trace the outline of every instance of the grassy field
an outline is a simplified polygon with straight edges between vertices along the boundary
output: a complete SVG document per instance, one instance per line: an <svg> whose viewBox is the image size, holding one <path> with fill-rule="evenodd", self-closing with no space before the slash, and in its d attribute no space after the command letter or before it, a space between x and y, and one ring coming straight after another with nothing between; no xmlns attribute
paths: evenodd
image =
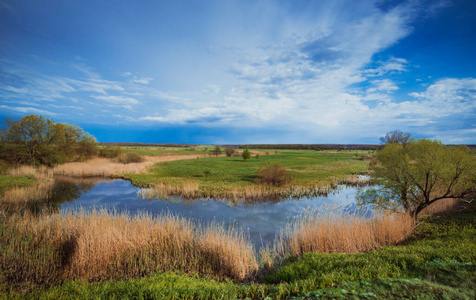
<svg viewBox="0 0 476 300"><path fill-rule="evenodd" d="M455 212L446 216L426 218L405 243L363 253L348 254L334 253L308 253L301 257L288 256L285 264L276 271L256 281L245 283L239 283L228 280L219 281L210 277L195 275L189 275L174 271L156 274L145 278L120 281L115 280L92 283L85 281L67 281L60 285L33 290L26 294L5 285L0 297L7 299L147 299L313 299L449 299L473 299L476 295L476 203L461 203Z"/></svg>
<svg viewBox="0 0 476 300"><path fill-rule="evenodd" d="M152 156L175 155L207 154L212 150L213 150L213 146L206 146L200 145L202 146L188 147L163 147L141 146L121 146L122 151L127 152L135 153L141 155Z"/></svg>
<svg viewBox="0 0 476 300"><path fill-rule="evenodd" d="M253 156L246 162L241 156L225 157L212 157L188 160L158 163L149 169L148 174L127 174L135 185L151 187L158 184L163 188L167 186L175 190L185 189L192 186L196 197L219 197L227 195L234 191L256 188L257 184L253 183L260 167L277 163L287 170L292 178L291 183L283 188L277 188L271 190L288 190L292 187L306 188L323 187L335 184L353 174L365 174L368 169L368 163L361 159L366 152L319 152L302 150L304 151L280 151L276 154L272 151L257 158ZM263 149L262 153L267 153Z"/></svg>

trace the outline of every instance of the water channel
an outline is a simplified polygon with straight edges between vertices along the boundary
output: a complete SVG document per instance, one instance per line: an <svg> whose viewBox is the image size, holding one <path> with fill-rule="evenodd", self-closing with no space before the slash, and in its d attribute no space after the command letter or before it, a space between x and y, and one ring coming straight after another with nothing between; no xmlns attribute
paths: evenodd
<svg viewBox="0 0 476 300"><path fill-rule="evenodd" d="M272 201L247 203L233 203L222 200L207 199L189 200L178 197L167 199L156 198L152 199L142 199L141 194L141 189L132 185L128 180L102 180L96 181L92 180L80 181L63 181L59 180L52 197L43 203L42 210L47 209L56 212L60 211L100 209L113 210L118 213L126 213L133 215L144 212L154 216L166 213L171 213L191 220L195 223L206 224L210 222L222 223L226 227L231 226L242 229L249 237L251 242L259 249L262 245L273 242L276 234L297 216L311 210L315 211L332 209L341 212L357 211L355 204L355 195L358 188L349 186L340 186L334 191L325 196L295 199L289 198ZM359 213L370 214L369 210L358 210Z"/></svg>

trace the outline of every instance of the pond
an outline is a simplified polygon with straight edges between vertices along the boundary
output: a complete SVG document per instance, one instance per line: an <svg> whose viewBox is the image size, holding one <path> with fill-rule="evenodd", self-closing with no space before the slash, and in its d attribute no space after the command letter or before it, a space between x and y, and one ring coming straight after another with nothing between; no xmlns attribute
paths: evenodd
<svg viewBox="0 0 476 300"><path fill-rule="evenodd" d="M294 199L290 198L273 201L246 203L233 203L222 200L207 199L189 200L178 197L167 199L156 198L152 199L142 199L141 194L141 188L135 187L127 180L73 181L65 181L57 180L57 186L53 195L47 202L43 202L43 207L55 211L76 210L80 208L86 210L102 208L120 213L125 212L131 215L146 212L153 216L167 213L171 213L191 220L195 223L203 223L214 222L221 223L226 227L233 226L237 229L241 228L249 237L256 249L274 241L276 234L297 216L307 211L329 209L348 212L356 212L355 195L358 188L349 186L340 186L328 195L309 198ZM359 213L370 214L369 210L359 211Z"/></svg>

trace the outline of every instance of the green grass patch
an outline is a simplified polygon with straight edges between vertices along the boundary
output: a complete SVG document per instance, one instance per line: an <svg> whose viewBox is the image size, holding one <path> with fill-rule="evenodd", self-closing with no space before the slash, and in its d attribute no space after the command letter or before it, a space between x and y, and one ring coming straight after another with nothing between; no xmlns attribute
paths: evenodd
<svg viewBox="0 0 476 300"><path fill-rule="evenodd" d="M25 176L18 176L4 175L0 174L0 194L4 192L5 190L17 187L23 187L27 186L32 185L35 181L34 177L29 175Z"/></svg>
<svg viewBox="0 0 476 300"><path fill-rule="evenodd" d="M140 155L155 156L180 155L184 155L197 154L201 155L206 154L208 155L209 151L213 150L213 146L180 147L165 147L143 146L121 146L121 151L128 153L135 153Z"/></svg>

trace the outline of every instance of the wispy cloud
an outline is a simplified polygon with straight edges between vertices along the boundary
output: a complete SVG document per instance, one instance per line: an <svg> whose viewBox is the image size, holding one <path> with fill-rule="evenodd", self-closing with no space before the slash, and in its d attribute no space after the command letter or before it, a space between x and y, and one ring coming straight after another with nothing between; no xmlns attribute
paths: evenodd
<svg viewBox="0 0 476 300"><path fill-rule="evenodd" d="M119 105L135 105L140 103L139 101L133 98L129 97L110 95L105 96L93 95L92 98L106 102L110 104Z"/></svg>
<svg viewBox="0 0 476 300"><path fill-rule="evenodd" d="M247 128L250 132L264 130L283 132L275 138L282 142L353 142L358 137L378 137L393 129L413 130L435 135L435 128L453 117L470 121L475 116L475 78L432 78L420 71L416 77L409 76L419 66L412 56L405 56L405 51L392 53L391 49L413 33L415 20L431 18L449 4L445 1L400 1L394 2L337 0L302 2L303 9L273 1L262 1L250 3L226 1L219 11L208 12L206 22L193 14L194 26L178 33L170 28L157 35L154 26L134 37L128 30L107 43L143 42L142 46L126 47L116 54L127 62L106 59L101 66L93 63L94 59L74 58L67 62L53 62L57 68L51 73L52 67L42 69L0 59L0 95L3 106L19 113L35 109L68 114L73 119L81 109L90 122L116 123L124 120L141 125L195 125L210 128ZM39 53L35 63L42 63ZM416 82L425 78L424 86ZM460 131L463 136L472 131Z"/></svg>
<svg viewBox="0 0 476 300"><path fill-rule="evenodd" d="M32 107L15 107L3 105L0 105L1 110L12 111L27 114L33 114L50 115L54 116L58 114L52 112L39 109Z"/></svg>

